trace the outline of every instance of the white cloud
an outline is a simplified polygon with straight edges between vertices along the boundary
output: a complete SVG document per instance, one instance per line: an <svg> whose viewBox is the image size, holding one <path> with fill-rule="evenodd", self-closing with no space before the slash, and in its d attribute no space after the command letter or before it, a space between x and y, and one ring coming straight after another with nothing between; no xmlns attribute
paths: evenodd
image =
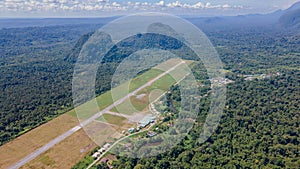
<svg viewBox="0 0 300 169"><path fill-rule="evenodd" d="M116 2L114 2L113 1L112 6L117 7L121 7L121 5Z"/></svg>
<svg viewBox="0 0 300 169"><path fill-rule="evenodd" d="M211 3L207 2L209 3L206 3L205 7L208 8L212 7L211 6Z"/></svg>
<svg viewBox="0 0 300 169"><path fill-rule="evenodd" d="M231 6L227 4L226 4L221 7L225 8L231 8Z"/></svg>
<svg viewBox="0 0 300 169"><path fill-rule="evenodd" d="M195 4L192 6L195 8L204 8L204 4L201 2L199 2Z"/></svg>
<svg viewBox="0 0 300 169"><path fill-rule="evenodd" d="M176 2L169 3L165 6L172 8L177 7L182 7L183 5L178 1L174 1Z"/></svg>
<svg viewBox="0 0 300 169"><path fill-rule="evenodd" d="M68 2L68 0L58 0L59 3L63 4Z"/></svg>
<svg viewBox="0 0 300 169"><path fill-rule="evenodd" d="M163 1L158 1L160 2L156 3L156 5L161 6L165 6L165 2Z"/></svg>
<svg viewBox="0 0 300 169"><path fill-rule="evenodd" d="M133 12L150 11L152 12L165 10L164 11L172 13L172 11L194 11L198 11L206 9L216 9L214 10L223 9L241 9L243 6L233 6L229 4L215 4L207 3L205 4L200 1L196 3L184 3L179 0L167 3L163 0L160 0L152 3L148 2L132 2L128 1L122 2L116 2L113 0L6 0L2 1L0 0L0 11L19 11L21 12L40 11L41 13L45 11L51 12L58 11L65 12L70 11L76 11L78 12L83 11L110 12L119 11L123 11L129 13Z"/></svg>

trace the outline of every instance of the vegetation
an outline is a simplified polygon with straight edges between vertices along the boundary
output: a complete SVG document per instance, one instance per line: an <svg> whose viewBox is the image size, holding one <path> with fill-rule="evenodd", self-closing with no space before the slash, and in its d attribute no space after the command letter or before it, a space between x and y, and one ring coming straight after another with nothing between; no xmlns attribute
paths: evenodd
<svg viewBox="0 0 300 169"><path fill-rule="evenodd" d="M239 27L209 28L203 29L209 37L219 53L227 72L226 77L235 82L228 85L226 107L219 127L206 143L199 144L197 141L208 111L210 102L209 97L204 97L201 101L197 122L182 142L167 152L156 157L141 159L133 159L117 156L117 160L111 164L116 168L251 168L300 168L300 144L299 110L300 100L299 85L300 46L299 33L280 27L255 27L243 28ZM92 25L86 26L60 26L37 28L0 29L0 91L0 145L9 141L29 130L42 124L54 118L72 108L71 85L74 64L82 46L87 40L96 26ZM97 94L101 94L110 89L111 77L121 60L133 52L143 48L156 47L162 49L171 49L175 53L182 56L186 59L194 59L193 54L181 43L169 37L156 36L151 33L130 38L116 45L107 55L98 72L96 84ZM203 95L209 92L209 82L202 65L194 65L193 71L200 84L206 85L199 90ZM256 79L252 81L245 81L241 75L277 73L281 75L265 79ZM179 109L175 101L180 101L180 90L175 86L168 98L172 98L176 109ZM88 156L73 168L84 168L92 161ZM97 168L104 168L106 164L100 164ZM87 35L80 38L83 33ZM153 43L143 43L144 41ZM71 49L75 44L75 48Z"/></svg>
<svg viewBox="0 0 300 169"><path fill-rule="evenodd" d="M1 29L0 49L5 52L1 53L0 70L0 88L2 92L0 99L0 145L1 145L31 129L36 127L72 109L72 78L74 65L81 48L91 35L91 33L87 33L96 29L100 25L78 25L76 26L57 26L49 27L21 28ZM111 78L121 60L133 52L143 48L160 47L156 44L167 44L166 46L162 45L161 49L171 49L176 53L181 54L187 58L193 57L186 54L187 47L174 38L162 37L160 35L148 34L131 37L114 46L104 59L97 72L96 87L96 94L99 95L109 90L111 86ZM76 40L84 33L88 34L81 37L75 45ZM128 45L129 41L134 47ZM72 48L73 44L76 47Z"/></svg>
<svg viewBox="0 0 300 169"><path fill-rule="evenodd" d="M300 128L299 123L300 119L299 112L300 97L299 88L299 78L300 52L298 34L294 34L277 30L251 28L243 30L227 31L217 34L213 31L207 32L215 45L228 71L226 77L236 82L228 85L226 107L222 119L218 128L215 133L211 136L207 142L199 144L198 140L202 126L209 108L209 97L205 97L201 102L198 118L193 128L182 142L169 151L155 157L140 159L132 159L117 155L117 160L111 164L116 168L218 168L222 167L229 168L300 168L300 163L299 134ZM265 73L276 73L280 72L280 76L274 76L264 79L256 79L252 81L246 81L239 75ZM203 83L208 84L201 68L196 66L193 70L198 79ZM179 95L178 88L174 87L172 90L172 96L173 100L178 100ZM209 90L206 87L201 90L203 94Z"/></svg>
<svg viewBox="0 0 300 169"><path fill-rule="evenodd" d="M86 156L84 159L79 162L76 166L72 167L72 169L80 169L87 168L94 160L94 158L90 156L93 154Z"/></svg>
<svg viewBox="0 0 300 169"><path fill-rule="evenodd" d="M216 168L220 167L231 168L245 168L249 167L260 168L264 167L271 168L296 168L300 167L299 142L300 144L299 135L300 128L299 123L300 119L298 106L300 98L299 87L299 79L300 71L290 72L285 70L282 76L270 79L247 81L238 78L236 83L230 84L228 88L227 103L224 115L216 132L211 136L207 142L199 144L198 140L200 133L200 129L205 119L209 106L209 98L202 100L197 121L193 128L181 143L169 151L156 157L141 159L132 159L118 156L118 160L114 161L112 165L116 168L132 168L136 167L145 168ZM175 101L178 96L174 95L173 98ZM172 93L178 93L174 87L175 91Z"/></svg>

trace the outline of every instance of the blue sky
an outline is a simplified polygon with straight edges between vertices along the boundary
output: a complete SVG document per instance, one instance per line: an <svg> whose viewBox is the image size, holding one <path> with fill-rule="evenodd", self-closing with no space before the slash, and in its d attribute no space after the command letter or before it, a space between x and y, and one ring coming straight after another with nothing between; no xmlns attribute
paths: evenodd
<svg viewBox="0 0 300 169"><path fill-rule="evenodd" d="M285 9L299 0L199 0L132 0L128 1L120 0L0 0L0 17L98 17L130 14L140 12L161 12L179 15L213 16L220 15L237 15L253 13L267 13L275 11L279 9Z"/></svg>

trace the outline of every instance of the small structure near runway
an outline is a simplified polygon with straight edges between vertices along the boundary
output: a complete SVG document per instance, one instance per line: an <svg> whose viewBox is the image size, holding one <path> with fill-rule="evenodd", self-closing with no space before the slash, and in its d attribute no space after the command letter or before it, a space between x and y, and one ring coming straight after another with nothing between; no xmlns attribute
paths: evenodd
<svg viewBox="0 0 300 169"><path fill-rule="evenodd" d="M142 119L138 122L137 128L139 128L140 129L145 127L151 123L155 122L156 118L156 117L150 114L147 115Z"/></svg>
<svg viewBox="0 0 300 169"><path fill-rule="evenodd" d="M129 133L133 133L135 130L135 128L129 128L128 131Z"/></svg>
<svg viewBox="0 0 300 169"><path fill-rule="evenodd" d="M149 132L146 134L150 137L153 137L158 133L154 132Z"/></svg>
<svg viewBox="0 0 300 169"><path fill-rule="evenodd" d="M107 143L106 144L101 147L103 148L101 148L91 156L94 158L97 158L103 153L111 146L109 145L111 144Z"/></svg>

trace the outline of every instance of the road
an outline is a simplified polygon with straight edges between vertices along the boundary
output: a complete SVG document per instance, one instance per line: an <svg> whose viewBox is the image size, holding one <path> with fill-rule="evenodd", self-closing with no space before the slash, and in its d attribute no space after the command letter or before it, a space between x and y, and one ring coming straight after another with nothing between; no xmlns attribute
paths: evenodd
<svg viewBox="0 0 300 169"><path fill-rule="evenodd" d="M110 110L116 106L122 103L126 100L132 96L136 95L136 93L149 86L156 81L167 74L168 74L182 64L186 62L182 61L181 62L177 64L171 68L167 71L150 80L150 81L128 94L124 97L118 100L112 104L81 123L81 125L76 126L64 133L35 151L25 157L13 165L7 168L10 169L15 169L19 168L35 158L48 150L60 142L73 134L93 121L100 117L101 115Z"/></svg>
<svg viewBox="0 0 300 169"><path fill-rule="evenodd" d="M122 138L121 138L118 140L112 145L103 153L95 160L94 161L94 162L89 165L86 169L88 169L92 167L94 165L108 152L116 145L123 140L130 137L134 135L136 135L143 132L148 131L149 131L150 128L156 124L154 123L152 123L147 129L143 130L140 131L126 136Z"/></svg>

